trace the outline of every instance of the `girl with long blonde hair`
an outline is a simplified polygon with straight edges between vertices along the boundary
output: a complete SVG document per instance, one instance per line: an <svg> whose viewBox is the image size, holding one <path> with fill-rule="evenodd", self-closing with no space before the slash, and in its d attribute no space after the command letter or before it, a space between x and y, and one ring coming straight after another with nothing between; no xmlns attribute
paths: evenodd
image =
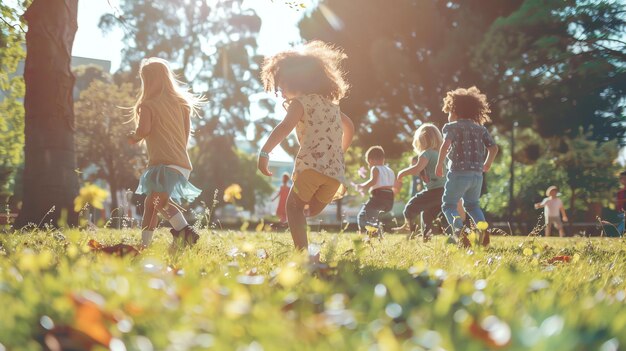
<svg viewBox="0 0 626 351"><path fill-rule="evenodd" d="M414 135L413 146L418 158L416 163L400 171L398 174L395 186L396 194L401 189L403 178L408 175L417 175L424 172L423 177L425 180L425 189L412 197L407 203L403 212L405 221L404 225L394 230L400 231L409 230L413 235L416 229L415 220L419 214L421 217L421 231L425 241L430 238L432 225L441 210L442 199L445 181L445 178L436 176L435 170L439 153L439 149L443 141L441 133L437 127L430 123L423 123L417 130Z"/></svg>
<svg viewBox="0 0 626 351"><path fill-rule="evenodd" d="M177 204L180 200L192 201L202 192L188 181L192 167L187 149L191 131L190 117L197 112L202 100L186 90L182 86L176 79L167 61L159 58L149 58L142 61L139 72L141 80L141 88L138 99L132 111L136 129L128 138L129 144L135 144L143 140L146 145L148 156L148 167L142 175L135 193L146 195L142 225L142 246L146 247L151 243L153 234L156 227L159 213L169 221L173 228L171 232L175 239L181 239L186 244L193 244L199 239L199 235L192 226L188 225Z"/></svg>

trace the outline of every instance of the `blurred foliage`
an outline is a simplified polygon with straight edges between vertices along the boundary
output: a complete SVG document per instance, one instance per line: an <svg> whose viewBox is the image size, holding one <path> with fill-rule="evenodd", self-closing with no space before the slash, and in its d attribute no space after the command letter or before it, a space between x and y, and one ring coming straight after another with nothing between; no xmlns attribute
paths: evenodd
<svg viewBox="0 0 626 351"><path fill-rule="evenodd" d="M299 24L304 39L320 39L332 42L344 48L348 56L346 67L352 88L348 99L342 103L342 109L360 125L359 142L362 146L380 142L391 157L396 158L410 148L409 140L416 126L426 121L441 125L446 122L446 116L441 112L442 100L447 90L476 85L488 96L492 105L494 125L501 131L509 130L512 120L518 120L522 126L535 128L542 136L577 137L580 126L595 140L603 141L614 140L624 143L625 123L623 97L626 90L626 44L623 39L626 17L622 2L577 0L567 1L520 0L505 1L493 0L447 1L400 0L390 6L386 1L371 0L361 1L357 7L349 0L326 0Z"/></svg>
<svg viewBox="0 0 626 351"><path fill-rule="evenodd" d="M21 16L31 1L20 1L12 6L0 3L0 45L0 204L4 204L15 191L15 179L17 170L23 162L24 132L24 109L22 104L25 91L23 76L16 74L18 66L26 57L24 46L25 38L25 22Z"/></svg>
<svg viewBox="0 0 626 351"><path fill-rule="evenodd" d="M563 140L559 138L542 138L535 130L528 128L516 129L515 178L513 208L513 216L509 217L509 198L511 150L510 137L499 133L495 135L497 143L500 147L500 154L487 176L488 191L482 198L486 211L494 218L506 221L531 223L535 222L543 210L533 210L533 204L541 201L545 196L545 191L548 186L554 185L559 187L565 207L571 218L581 222L584 218L588 221L595 221L591 209L595 203L607 208L613 205L615 193L619 187L618 181L619 165L614 161L617 157L617 141L603 143L590 140L590 135L580 134L575 138Z"/></svg>
<svg viewBox="0 0 626 351"><path fill-rule="evenodd" d="M256 155L251 155L237 149L232 139L228 136L216 136L210 139L202 140L190 149L190 156L194 169L189 180L203 191L196 202L203 202L210 205L213 201L215 191L218 191L218 199L224 198L224 191L232 184L238 184L241 199L237 199L236 204L249 211L254 211L255 205L258 201L262 201L272 194L273 190L266 177L257 172L257 162ZM225 204L220 202L219 206Z"/></svg>
<svg viewBox="0 0 626 351"><path fill-rule="evenodd" d="M127 244L140 243L139 231L122 230L74 231L57 232L37 231L24 235L0 235L0 299L4 302L0 323L0 347L16 351L42 349L41 344L82 345L73 349L156 350L257 349L272 350L513 350L616 350L626 343L626 282L626 248L623 240L577 238L493 237L491 248L465 251L437 236L427 244L395 235L367 243L354 234L310 234L311 242L321 244L321 256L330 268L313 274L304 254L294 253L289 235L202 230L197 246L180 252L168 252L170 237L164 228L156 230L152 247L138 252Z"/></svg>
<svg viewBox="0 0 626 351"><path fill-rule="evenodd" d="M249 107L249 96L258 93L262 88L258 80L262 58L256 54L256 39L262 22L253 10L242 8L240 1L201 2L189 0L123 1L120 5L119 13L103 15L99 25L105 31L117 27L123 29L125 47L122 52L122 67L116 78L139 84L137 73L141 59L154 56L168 60L181 80L189 85L197 93L203 94L207 99L207 105L204 110L204 118L196 122L196 138L210 138L213 133L233 135L244 132L250 124Z"/></svg>
<svg viewBox="0 0 626 351"><path fill-rule="evenodd" d="M79 170L86 181L93 181L98 178L106 181L111 192L112 208L118 208L116 193L128 189L135 190L139 173L146 163L142 148L135 145L129 145L126 138L135 127L130 121L129 109L121 108L132 106L135 100L133 86L127 83L120 85L105 82L98 79L93 79L87 89L83 91L75 105L76 131L76 151ZM78 75L77 81L86 80L84 76Z"/></svg>
<svg viewBox="0 0 626 351"><path fill-rule="evenodd" d="M623 38L626 27L626 13L623 2L610 0L598 1L594 0L556 1L525 0L519 8L508 16L497 19L491 26L480 44L473 51L472 65L474 69L483 71L485 83L498 88L488 94L499 108L501 121L518 120L522 126L533 126L542 137L577 138L581 129L589 139L600 141L617 140L621 145L625 144L626 118L623 98L626 93L626 43Z"/></svg>

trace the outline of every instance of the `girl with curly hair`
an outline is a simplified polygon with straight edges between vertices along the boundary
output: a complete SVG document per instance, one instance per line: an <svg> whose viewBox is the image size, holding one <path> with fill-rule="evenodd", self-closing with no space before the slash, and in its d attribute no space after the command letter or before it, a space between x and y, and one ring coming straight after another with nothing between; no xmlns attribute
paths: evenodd
<svg viewBox="0 0 626 351"><path fill-rule="evenodd" d="M448 157L448 168L442 201L442 210L455 235L459 235L463 223L457 210L457 202L462 199L464 208L475 223L485 221L485 217L479 205L483 174L489 170L498 151L498 147L483 124L491 121L488 115L491 111L485 95L477 87L471 87L467 89L461 88L448 92L444 100L443 112L448 113L448 122L442 129L444 140L440 149L436 170L436 176L443 177L444 157ZM484 244L489 241L486 236Z"/></svg>
<svg viewBox="0 0 626 351"><path fill-rule="evenodd" d="M341 197L345 191L345 173L344 154L351 143L354 132L354 126L350 119L340 111L338 103L345 95L349 87L340 66L346 55L339 49L320 41L314 41L307 44L299 51L292 50L279 53L266 59L263 65L261 76L266 91L280 92L285 101L286 116L273 130L259 153L258 168L264 175L272 176L268 167L269 153L295 129L300 148L296 157L292 179L293 184L287 199L287 219L296 249L303 250L308 248L306 228L305 206L308 206L308 214L315 217L334 199ZM319 262L319 253L310 258L315 263Z"/></svg>

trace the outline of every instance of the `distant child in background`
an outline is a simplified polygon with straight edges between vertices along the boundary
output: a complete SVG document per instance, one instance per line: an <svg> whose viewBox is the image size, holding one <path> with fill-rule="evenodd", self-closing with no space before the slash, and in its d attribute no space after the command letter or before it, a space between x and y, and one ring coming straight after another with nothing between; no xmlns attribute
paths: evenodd
<svg viewBox="0 0 626 351"><path fill-rule="evenodd" d="M442 129L444 140L439 152L436 171L436 175L440 177L444 175L444 158L448 157L448 169L443 197L442 210L455 235L459 235L463 222L459 216L457 205L459 199L463 199L463 207L475 223L486 220L480 207L479 202L483 180L483 173L489 170L498 151L497 145L483 124L490 121L489 113L491 112L486 96L475 87L467 89L461 88L448 92L444 100L443 112L448 113L448 122ZM486 235L483 244L488 244L489 239Z"/></svg>
<svg viewBox="0 0 626 351"><path fill-rule="evenodd" d="M282 177L282 185L278 192L272 200L272 201L278 199L279 200L276 212L276 216L280 219L280 224L287 224L287 218L286 205L287 199L290 189L288 182L290 181L290 177L288 173L284 173Z"/></svg>
<svg viewBox="0 0 626 351"><path fill-rule="evenodd" d="M622 187L617 193L616 200L616 209L619 213L618 215L620 219L619 223L617 227L618 233L619 236L623 236L625 227L626 198L626 170L620 173L619 181Z"/></svg>
<svg viewBox="0 0 626 351"><path fill-rule="evenodd" d="M382 212L387 212L391 210L393 206L394 198L393 188L395 180L395 173L385 163L385 154L382 146L372 146L366 151L365 158L370 169L370 177L368 181L357 185L357 190L362 191L369 190L370 195L369 199L363 206L358 215L358 222L359 232L362 233L367 225L377 227L379 216Z"/></svg>
<svg viewBox="0 0 626 351"><path fill-rule="evenodd" d="M133 144L145 140L148 156L148 167L142 175L135 193L146 195L142 224L142 247L150 245L157 222L159 213L169 221L173 228L171 232L175 239L182 238L186 244L193 244L198 240L199 236L192 226L188 225L176 202L183 200L192 201L202 192L188 181L192 168L187 149L191 131L190 116L196 112L201 100L184 89L179 83L170 69L167 61L159 58L150 58L142 61L140 68L141 88L139 97L133 109L133 118L137 127L134 133L129 136L129 143Z"/></svg>
<svg viewBox="0 0 626 351"><path fill-rule="evenodd" d="M407 230L414 234L416 228L415 220L418 215L421 216L421 229L424 240L428 240L431 234L432 225L441 210L442 198L444 191L445 177L438 177L435 173L440 148L443 141L441 133L437 127L430 123L424 123L417 130L414 135L413 144L414 149L418 156L417 162L413 165L400 171L397 178L394 189L397 194L401 187L403 178L408 175L417 175L424 171L427 180L425 183L425 189L412 197L407 203L403 211L405 222L403 226L395 229L399 231L403 231Z"/></svg>
<svg viewBox="0 0 626 351"><path fill-rule="evenodd" d="M552 226L556 227L559 232L559 237L565 237L565 233L563 223L568 221L568 218L564 209L562 200L558 196L558 188L555 186L550 186L546 191L546 198L540 203L535 204L535 209L544 207L545 227L545 236L548 237L551 235L551 230ZM562 214L562 220L560 219Z"/></svg>
<svg viewBox="0 0 626 351"><path fill-rule="evenodd" d="M286 206L287 218L295 246L299 251L308 249L307 228L305 208L308 204L308 214L315 217L335 198L342 196L345 191L345 171L344 154L351 144L354 132L354 126L350 119L340 111L338 103L346 94L348 87L340 66L346 55L338 49L328 44L318 41L314 41L305 45L301 51L292 50L282 52L266 59L263 65L261 76L266 91L280 92L285 101L286 116L273 130L259 153L258 168L266 176L273 174L268 170L269 153L295 129L300 148L295 159L292 188L287 198ZM312 253L310 259L314 263L319 262L319 253Z"/></svg>

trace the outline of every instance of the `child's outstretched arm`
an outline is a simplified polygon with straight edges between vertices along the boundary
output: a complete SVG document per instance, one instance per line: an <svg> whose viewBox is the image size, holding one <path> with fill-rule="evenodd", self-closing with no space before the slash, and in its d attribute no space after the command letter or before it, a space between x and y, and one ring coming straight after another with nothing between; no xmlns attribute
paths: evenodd
<svg viewBox="0 0 626 351"><path fill-rule="evenodd" d="M548 198L545 198L545 199L541 201L543 202L535 203L534 207L536 208L534 209L538 209L546 206L546 205Z"/></svg>
<svg viewBox="0 0 626 351"><path fill-rule="evenodd" d="M417 175L425 169L429 162L427 158L423 157L419 157L416 163L402 170L398 173L396 181L394 185L394 192L398 193L401 187L402 181L405 176L410 175Z"/></svg>
<svg viewBox="0 0 626 351"><path fill-rule="evenodd" d="M146 108L141 108L139 112L139 120L138 125L136 129L128 138L129 145L135 144L139 142L149 135L151 128L152 115L150 109Z"/></svg>
<svg viewBox="0 0 626 351"><path fill-rule="evenodd" d="M292 100L287 109L287 114L283 120L274 128L261 150L258 160L257 166L261 173L267 176L271 176L273 174L269 170L268 166L269 160L268 153L272 151L277 145L287 137L296 126L301 119L304 113L303 105L298 100Z"/></svg>
<svg viewBox="0 0 626 351"><path fill-rule="evenodd" d="M435 172L438 177L443 177L443 172L444 160L447 155L449 149L451 145L451 140L447 139L442 143L442 144L439 151L438 159L436 167L436 172Z"/></svg>
<svg viewBox="0 0 626 351"><path fill-rule="evenodd" d="M484 163L483 168L483 172L488 172L491 166L493 161L495 158L497 154L499 149L497 145L494 144L494 145L487 147L488 154Z"/></svg>
<svg viewBox="0 0 626 351"><path fill-rule="evenodd" d="M370 188L375 184L377 183L379 175L379 171L377 168L373 168L371 174L371 176L369 180L356 186L360 189L366 190Z"/></svg>
<svg viewBox="0 0 626 351"><path fill-rule="evenodd" d="M343 113L341 113L341 119L343 132L342 143L342 148L344 153L345 153L351 144L354 134L355 129L353 123L349 117Z"/></svg>

